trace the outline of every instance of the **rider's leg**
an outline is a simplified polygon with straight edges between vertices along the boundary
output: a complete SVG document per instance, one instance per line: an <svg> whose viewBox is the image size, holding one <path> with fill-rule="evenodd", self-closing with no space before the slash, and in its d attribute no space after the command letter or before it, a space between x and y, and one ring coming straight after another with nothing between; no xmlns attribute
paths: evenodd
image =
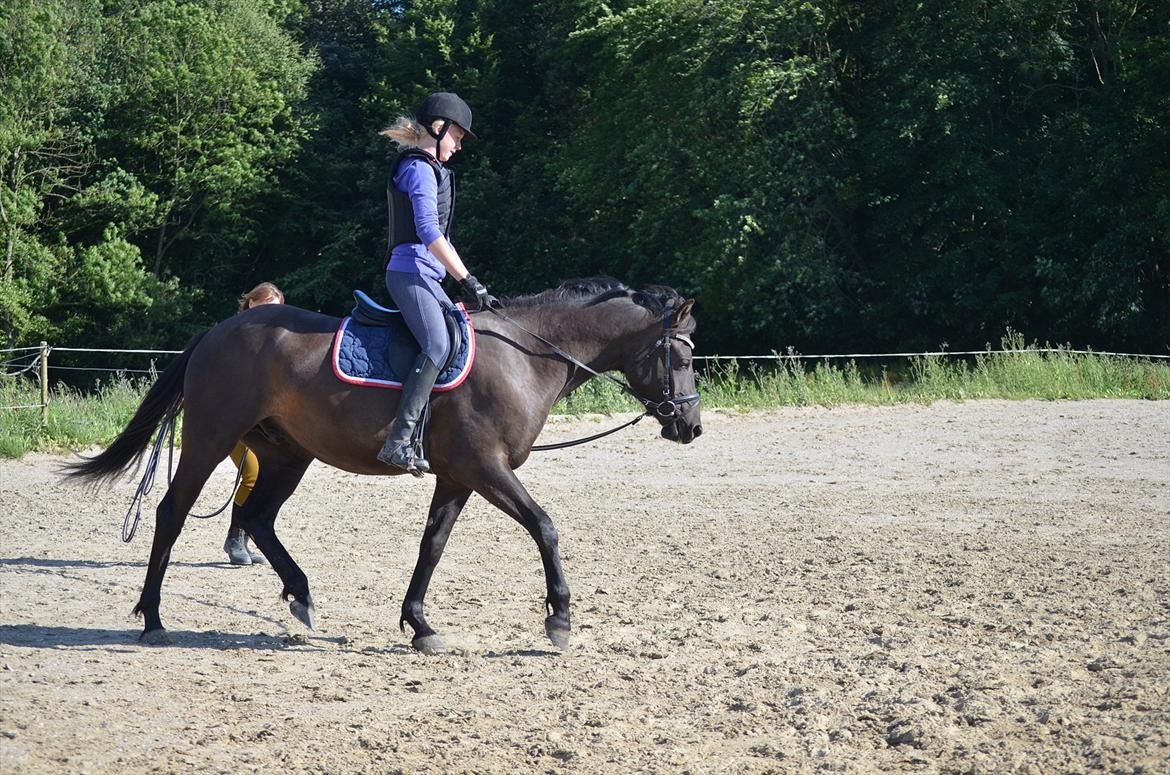
<svg viewBox="0 0 1170 775"><path fill-rule="evenodd" d="M416 453L411 443L411 437L429 399L432 388L440 370L425 353L420 353L415 360L411 373L404 384L399 401L397 415L390 433L377 457L380 461L406 470L417 475L422 475L430 470L429 462Z"/></svg>
<svg viewBox="0 0 1170 775"><path fill-rule="evenodd" d="M387 288L403 315L404 321L418 342L420 350L400 396L397 416L391 431L378 457L382 462L402 468L418 475L430 470L428 462L416 453L410 443L410 438L424 410L440 368L445 363L450 346L443 309L453 306L436 281L416 273L388 271L386 275Z"/></svg>

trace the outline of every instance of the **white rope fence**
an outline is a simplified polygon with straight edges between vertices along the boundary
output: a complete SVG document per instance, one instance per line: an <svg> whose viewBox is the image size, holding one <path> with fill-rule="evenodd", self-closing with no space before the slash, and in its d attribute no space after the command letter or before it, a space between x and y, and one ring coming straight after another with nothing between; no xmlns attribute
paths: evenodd
<svg viewBox="0 0 1170 775"><path fill-rule="evenodd" d="M181 354L183 350L162 350L140 349L117 349L95 348L82 348L54 347L53 350L60 352L79 352L102 353L123 353L146 354Z"/></svg>
<svg viewBox="0 0 1170 775"><path fill-rule="evenodd" d="M54 352L167 355L178 355L182 350L53 347L42 341L38 346L0 348L0 356L13 355L0 362L4 375L11 377L30 372L39 367L39 380L41 391L41 403L9 406L0 406L0 410L11 410L41 408L43 424L48 423L49 385L48 375L50 370L69 371L91 371L144 374L156 373L155 368L141 369L49 365L49 353ZM902 352L880 353L786 354L773 353L765 355L715 355L693 356L694 361L714 362L725 361L775 361L850 360L880 358L897 358L971 356L1000 354L1051 353L1092 355L1157 360L1170 360L1170 355L1119 352L1058 348L1020 348L1022 349L998 350Z"/></svg>
<svg viewBox="0 0 1170 775"><path fill-rule="evenodd" d="M1146 359L1170 359L1170 355L1160 355L1060 348L1024 348L1007 350L943 351L876 353L827 354L783 354L728 356L693 356L694 360L821 360L877 358L949 356L963 356L1001 354L1046 353L1083 354L1117 357L1126 357Z"/></svg>

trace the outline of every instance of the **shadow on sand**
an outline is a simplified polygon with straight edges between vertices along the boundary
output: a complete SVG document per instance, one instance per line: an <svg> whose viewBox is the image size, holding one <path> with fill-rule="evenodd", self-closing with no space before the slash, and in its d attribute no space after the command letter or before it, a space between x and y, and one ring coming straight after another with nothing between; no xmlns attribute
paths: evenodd
<svg viewBox="0 0 1170 775"><path fill-rule="evenodd" d="M0 558L0 566L10 566L14 567L25 566L39 568L92 568L96 569L125 567L145 569L147 562L100 561L73 559L35 558L31 557L17 557L13 558ZM168 567L203 567L207 568L224 567L234 567L226 560L222 562L202 563L196 563L172 561Z"/></svg>
<svg viewBox="0 0 1170 775"><path fill-rule="evenodd" d="M23 625L0 625L0 644L30 648L117 651L133 651L140 648L152 648L138 644L139 629L109 629L66 627L27 624ZM343 638L295 635L246 634L214 631L167 630L174 647L222 650L245 650L276 651L290 648L322 650L347 641Z"/></svg>

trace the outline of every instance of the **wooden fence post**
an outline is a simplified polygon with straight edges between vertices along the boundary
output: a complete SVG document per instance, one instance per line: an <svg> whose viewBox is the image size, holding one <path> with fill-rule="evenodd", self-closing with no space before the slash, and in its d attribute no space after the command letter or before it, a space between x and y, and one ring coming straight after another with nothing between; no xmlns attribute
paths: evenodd
<svg viewBox="0 0 1170 775"><path fill-rule="evenodd" d="M40 376L42 419L42 425L48 425L48 404L49 394L48 371L48 362L49 348L46 342L42 341L40 344Z"/></svg>

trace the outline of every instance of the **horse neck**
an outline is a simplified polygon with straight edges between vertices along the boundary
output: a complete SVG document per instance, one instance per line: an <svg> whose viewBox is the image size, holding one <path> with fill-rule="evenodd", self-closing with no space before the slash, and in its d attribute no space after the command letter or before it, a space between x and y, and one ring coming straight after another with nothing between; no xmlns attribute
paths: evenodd
<svg viewBox="0 0 1170 775"><path fill-rule="evenodd" d="M546 305L533 310L532 322L536 327L532 329L596 371L603 372L620 368L629 349L635 345L638 334L648 329L644 312L629 301L616 299L596 305ZM586 381L590 375L586 373L581 381Z"/></svg>

